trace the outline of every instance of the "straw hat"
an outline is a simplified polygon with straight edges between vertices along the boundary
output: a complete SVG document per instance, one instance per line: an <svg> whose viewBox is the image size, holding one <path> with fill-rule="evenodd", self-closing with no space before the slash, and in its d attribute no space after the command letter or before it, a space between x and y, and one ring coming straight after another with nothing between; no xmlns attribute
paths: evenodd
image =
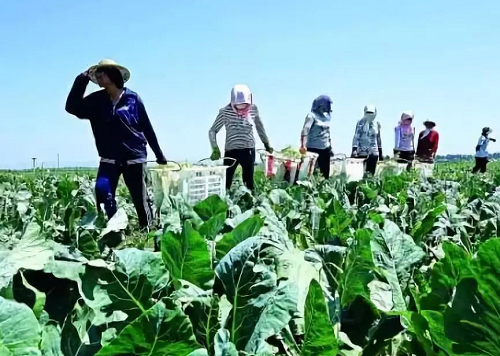
<svg viewBox="0 0 500 356"><path fill-rule="evenodd" d="M130 78L130 71L125 67L120 65L113 60L109 59L102 59L98 64L93 66L88 69L89 79L97 85L97 81L95 77L95 73L98 68L103 67L114 67L120 70L121 73L125 84Z"/></svg>

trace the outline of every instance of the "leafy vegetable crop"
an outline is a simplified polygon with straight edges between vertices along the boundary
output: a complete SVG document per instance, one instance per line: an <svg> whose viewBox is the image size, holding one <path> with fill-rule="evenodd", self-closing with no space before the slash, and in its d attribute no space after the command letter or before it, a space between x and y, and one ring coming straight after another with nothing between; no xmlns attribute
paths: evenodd
<svg viewBox="0 0 500 356"><path fill-rule="evenodd" d="M288 188L256 176L257 189L253 193L238 184L226 199L213 196L191 207L178 196L168 196L156 211L157 227L149 233L138 231L134 209L125 190L119 189L119 212L108 222L94 203L91 177L41 173L24 176L18 173L0 174L0 355L45 356L137 355L222 356L256 355L319 356L422 355L441 356L466 355L500 355L500 186L500 168L492 164L489 175L473 176L461 165L439 165L433 178L424 179L410 172L347 184L343 176L326 180L315 178Z"/></svg>

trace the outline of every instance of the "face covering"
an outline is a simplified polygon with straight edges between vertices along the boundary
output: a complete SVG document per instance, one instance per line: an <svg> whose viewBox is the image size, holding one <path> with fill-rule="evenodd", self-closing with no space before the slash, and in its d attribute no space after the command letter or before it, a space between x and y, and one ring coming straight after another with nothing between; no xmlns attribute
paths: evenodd
<svg viewBox="0 0 500 356"><path fill-rule="evenodd" d="M240 84L232 88L231 95L231 100L230 104L232 108L237 114L240 117L244 118L248 118L248 117L252 103L252 94L249 88L245 85Z"/></svg>
<svg viewBox="0 0 500 356"><path fill-rule="evenodd" d="M377 115L377 110L375 106L373 105L369 105L364 107L364 115L362 119L364 123L363 127L363 131L367 133L370 129L370 126L374 126L372 124L374 121Z"/></svg>

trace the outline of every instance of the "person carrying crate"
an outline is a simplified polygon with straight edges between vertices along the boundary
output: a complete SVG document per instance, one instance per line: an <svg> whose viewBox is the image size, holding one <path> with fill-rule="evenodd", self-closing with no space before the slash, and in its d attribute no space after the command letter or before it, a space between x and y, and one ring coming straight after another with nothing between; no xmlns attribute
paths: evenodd
<svg viewBox="0 0 500 356"><path fill-rule="evenodd" d="M98 209L102 203L109 219L117 212L115 195L120 176L123 174L125 183L128 188L138 215L139 224L143 228L148 228L152 219L152 213L146 187L146 177L147 155L146 146L148 142L156 156L157 164L167 164L166 159L161 149L143 103L138 94L123 86L130 77L130 73L128 69L111 60L102 60L96 65L79 75L75 80L66 102L66 111L79 118L89 120L94 134L97 150L101 158L96 181L96 194ZM99 85L103 89L84 97L89 80Z"/></svg>
<svg viewBox="0 0 500 356"><path fill-rule="evenodd" d="M428 120L423 123L426 129L419 134L416 155L418 160L425 163L433 163L436 157L437 152L439 143L439 134L435 129L436 123Z"/></svg>
<svg viewBox="0 0 500 356"><path fill-rule="evenodd" d="M475 166L472 172L475 174L480 171L482 173L486 172L489 154L487 150L490 141L495 142L497 141L493 138L489 137L492 131L489 127L485 127L482 129L482 133L478 141L477 145L475 149L476 150L475 159Z"/></svg>
<svg viewBox="0 0 500 356"><path fill-rule="evenodd" d="M353 140L351 157L356 158L365 158L365 172L375 175L378 160L383 161L381 134L380 135L381 126L379 122L375 120L378 111L374 105L368 105L364 107L364 115L362 119L357 122Z"/></svg>
<svg viewBox="0 0 500 356"><path fill-rule="evenodd" d="M212 149L211 160L217 160L221 158L221 153L217 143L216 135L224 126L226 131L225 150L225 157L224 164L230 166L226 172L226 189L230 189L237 166L241 165L243 173L243 182L248 189L254 190L255 141L253 131L255 125L258 134L266 149L269 153L273 152L259 114L257 106L253 104L252 94L249 88L245 85L240 84L233 87L231 93L231 98L230 103L221 109L209 131L209 138Z"/></svg>
<svg viewBox="0 0 500 356"><path fill-rule="evenodd" d="M332 108L331 110L332 100L327 95L321 95L314 100L312 106L311 111L306 117L304 125L301 134L301 145L300 152L303 156L307 151L319 154L318 155L317 164L322 175L327 179L330 177L330 160L333 155L330 133L330 123Z"/></svg>
<svg viewBox="0 0 500 356"><path fill-rule="evenodd" d="M394 154L395 158L398 163L407 163L407 170L411 169L415 157L414 140L415 132L415 128L411 125L414 118L412 111L407 111L402 113L400 122L396 128L395 126L395 139Z"/></svg>

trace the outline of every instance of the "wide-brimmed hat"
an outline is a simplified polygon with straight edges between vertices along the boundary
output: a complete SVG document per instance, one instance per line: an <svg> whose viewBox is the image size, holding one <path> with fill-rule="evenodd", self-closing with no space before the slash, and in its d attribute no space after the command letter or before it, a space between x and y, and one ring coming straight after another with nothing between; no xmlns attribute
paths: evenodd
<svg viewBox="0 0 500 356"><path fill-rule="evenodd" d="M97 79L96 81L95 73L98 68L107 67L112 67L116 68L121 72L123 79L124 83L128 81L130 78L130 71L125 67L110 59L102 59L98 64L93 66L88 69L88 73L90 80L96 84L97 84Z"/></svg>
<svg viewBox="0 0 500 356"><path fill-rule="evenodd" d="M435 122L430 120L425 120L423 124L424 126L431 125L434 127L436 126L436 123Z"/></svg>

